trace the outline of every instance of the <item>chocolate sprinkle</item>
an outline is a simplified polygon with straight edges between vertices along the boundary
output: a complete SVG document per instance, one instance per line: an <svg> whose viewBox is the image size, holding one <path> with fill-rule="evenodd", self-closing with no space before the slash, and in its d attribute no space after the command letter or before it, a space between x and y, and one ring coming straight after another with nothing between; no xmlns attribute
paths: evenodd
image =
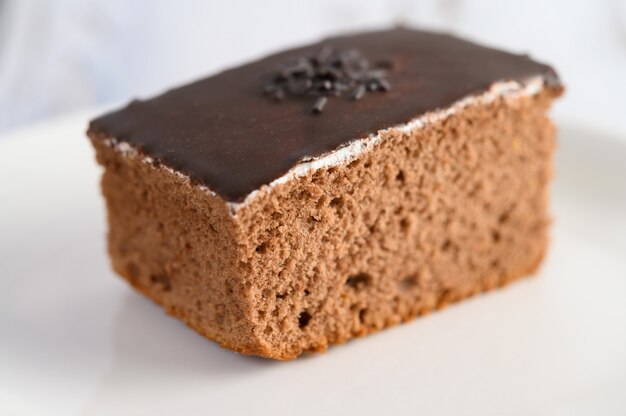
<svg viewBox="0 0 626 416"><path fill-rule="evenodd" d="M313 107L312 111L317 114L322 112L327 102L327 97L326 97L323 96L318 98Z"/></svg>
<svg viewBox="0 0 626 416"><path fill-rule="evenodd" d="M330 96L340 97L345 91L352 91L351 96L353 100L360 100L367 91L373 92L378 91L385 92L390 90L390 85L386 77L386 70L392 68L392 62L388 60L379 60L372 69L369 63L356 49L350 49L339 51L328 45L324 45L313 57L301 57L293 60L277 70L270 82L264 88L264 92L273 96L276 101L282 101L286 94L293 96L319 96L312 108L314 115L322 112Z"/></svg>
<svg viewBox="0 0 626 416"><path fill-rule="evenodd" d="M353 95L352 96L354 100L358 100L363 97L366 91L366 89L364 85L363 84L359 84L353 91Z"/></svg>

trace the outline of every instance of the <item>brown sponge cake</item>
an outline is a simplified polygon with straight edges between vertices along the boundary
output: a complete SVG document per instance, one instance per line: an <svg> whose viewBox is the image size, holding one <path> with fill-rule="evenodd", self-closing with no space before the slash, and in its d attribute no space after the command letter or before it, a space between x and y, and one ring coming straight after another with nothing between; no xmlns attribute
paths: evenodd
<svg viewBox="0 0 626 416"><path fill-rule="evenodd" d="M548 235L548 187L552 172L555 129L545 113L563 89L553 69L523 56L492 50L448 35L401 29L331 38L314 45L287 51L168 92L150 100L138 102L92 121L88 133L104 171L102 186L108 209L109 249L114 269L128 282L203 335L234 351L285 360L399 323L472 295L503 285L535 271L546 251Z"/></svg>

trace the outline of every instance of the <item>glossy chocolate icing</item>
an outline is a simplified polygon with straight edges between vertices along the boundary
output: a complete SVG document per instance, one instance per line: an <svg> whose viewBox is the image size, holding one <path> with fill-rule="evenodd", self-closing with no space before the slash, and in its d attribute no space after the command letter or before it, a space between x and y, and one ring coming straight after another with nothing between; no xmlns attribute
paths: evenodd
<svg viewBox="0 0 626 416"><path fill-rule="evenodd" d="M330 38L312 45L283 52L167 92L148 101L133 101L125 108L97 118L90 123L90 132L127 142L145 154L205 185L228 201L241 201L251 192L281 176L301 160L316 157L383 129L404 123L426 112L446 107L465 96L485 92L493 82L511 80L523 82L534 76L542 76L549 87L560 89L560 82L554 70L527 57L480 46L449 35L406 29L395 29ZM354 48L371 61L391 59L394 68L386 75L393 88L385 93L371 94L357 102L346 97L331 97L323 114L311 115L311 97L292 97L280 102L271 101L263 93L263 87L276 69L290 59L316 54L325 44L339 50Z"/></svg>

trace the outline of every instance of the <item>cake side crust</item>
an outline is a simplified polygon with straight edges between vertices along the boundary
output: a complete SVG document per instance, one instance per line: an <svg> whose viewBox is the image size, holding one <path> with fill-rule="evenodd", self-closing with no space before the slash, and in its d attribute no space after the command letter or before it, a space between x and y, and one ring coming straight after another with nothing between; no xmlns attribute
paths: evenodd
<svg viewBox="0 0 626 416"><path fill-rule="evenodd" d="M165 167L148 161L133 149L118 145L110 138L90 137L96 152L97 160L104 168L101 184L107 207L108 231L108 250L113 270L134 288L162 306L167 313L180 319L203 335L230 349L250 353L260 352L251 324L246 318L240 276L244 274L238 262L235 223L223 200L203 188L191 184L188 178Z"/></svg>

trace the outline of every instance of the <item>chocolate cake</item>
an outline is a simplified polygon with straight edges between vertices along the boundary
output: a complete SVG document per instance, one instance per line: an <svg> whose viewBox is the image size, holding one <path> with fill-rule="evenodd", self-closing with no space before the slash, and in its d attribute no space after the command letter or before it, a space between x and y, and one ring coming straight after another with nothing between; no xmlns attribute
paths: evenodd
<svg viewBox="0 0 626 416"><path fill-rule="evenodd" d="M330 38L315 44L279 53L127 106L92 121L88 133L103 169L102 188L108 208L108 246L114 270L141 292L201 334L234 351L277 359L291 359L307 351L323 351L328 347L411 319L456 301L501 286L535 271L544 256L549 235L548 195L556 130L546 114L553 100L564 90L554 70L529 58L481 46L444 34L405 29L396 29Z"/></svg>

